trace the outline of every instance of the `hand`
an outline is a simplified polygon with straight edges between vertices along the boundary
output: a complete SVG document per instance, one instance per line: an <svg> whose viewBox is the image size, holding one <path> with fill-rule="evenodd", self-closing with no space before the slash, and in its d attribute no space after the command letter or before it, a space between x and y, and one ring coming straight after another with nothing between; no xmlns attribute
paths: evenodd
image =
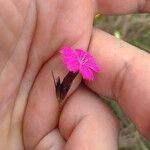
<svg viewBox="0 0 150 150"><path fill-rule="evenodd" d="M42 0L32 1L21 1L17 0L11 1L0 1L2 9L0 13L2 20L0 25L3 30L0 36L1 41L0 66L0 149L20 150L25 148L28 149L49 149L53 147L55 149L85 149L117 149L117 138L118 128L115 118L105 105L99 101L99 98L84 86L77 88L81 79L77 79L69 94L73 93L69 98L63 109L61 116L59 118L59 109L55 94L51 72L52 69L57 77L59 75L63 78L66 72L60 62L59 56L55 54L59 48L66 45L86 49L90 43L90 49L94 56L101 65L104 71L96 77L96 80L88 86L98 93L110 96L114 95L120 99L119 102L141 131L149 138L146 132L149 126L149 109L147 109L149 105L148 100L150 96L147 91L149 87L144 84L149 81L148 76L149 70L149 55L123 42L117 40L103 32L97 31L92 32L92 25L93 17L96 11L94 7L98 4L91 1L81 1L83 0L61 2L56 0L50 1L48 0L43 2ZM134 93L129 87L130 80L132 80L132 86L140 87L137 90L144 90L140 93L144 96L140 102L141 97L137 95L140 105L134 102ZM139 76L135 79L134 74L136 70L138 71L140 64L148 69L142 68L144 71L140 72ZM130 58L134 58L134 56L138 56L132 64L131 71L122 66L130 65ZM112 13L114 9L112 5L112 12L107 12L108 4L103 3L103 10L99 9L104 13ZM115 89L112 93L111 86L115 78L116 71L119 75L114 86ZM108 56L115 56L113 50L118 50L121 56L114 59L114 57L109 58ZM143 7L143 11L148 11L149 3ZM122 88L125 92L119 91L122 81L124 81ZM133 12L127 6L124 12ZM133 104L136 109L132 112L127 110L132 108ZM124 80L124 70L129 77ZM140 57L141 63L135 64ZM121 8L117 13L123 13ZM109 40L111 44L103 43ZM110 54L104 51L112 50ZM92 40L89 44L91 34L92 34ZM141 77L145 80L142 84ZM135 1L131 7L134 8ZM128 56L125 50L128 50ZM130 100L129 102L127 97L128 95ZM123 52L127 55L122 55ZM136 81L133 82L133 77ZM109 59L111 62L107 63ZM109 66L112 70L108 69ZM100 83L95 84L94 82ZM146 112L141 112L141 110Z"/></svg>

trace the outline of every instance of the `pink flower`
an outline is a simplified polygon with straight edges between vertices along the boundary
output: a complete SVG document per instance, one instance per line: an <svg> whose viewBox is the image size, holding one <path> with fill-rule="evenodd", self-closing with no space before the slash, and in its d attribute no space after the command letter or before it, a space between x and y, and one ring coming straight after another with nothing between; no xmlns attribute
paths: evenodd
<svg viewBox="0 0 150 150"><path fill-rule="evenodd" d="M89 80L93 80L94 78L93 71L98 72L100 71L99 67L94 61L92 56L87 52L80 49L78 49L72 50L72 49L68 47L63 47L65 48L61 48L60 52L63 60L63 62L66 66L69 71L75 73L75 72L79 72L81 74L84 79Z"/></svg>

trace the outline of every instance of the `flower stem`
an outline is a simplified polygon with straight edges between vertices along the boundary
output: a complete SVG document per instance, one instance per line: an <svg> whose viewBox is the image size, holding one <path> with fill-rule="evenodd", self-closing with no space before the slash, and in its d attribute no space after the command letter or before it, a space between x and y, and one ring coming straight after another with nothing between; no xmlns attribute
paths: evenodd
<svg viewBox="0 0 150 150"><path fill-rule="evenodd" d="M62 101L64 99L68 92L71 86L73 81L77 75L78 73L79 72L74 73L72 72L68 72L68 73L63 80L60 87L61 87L60 90L60 101Z"/></svg>

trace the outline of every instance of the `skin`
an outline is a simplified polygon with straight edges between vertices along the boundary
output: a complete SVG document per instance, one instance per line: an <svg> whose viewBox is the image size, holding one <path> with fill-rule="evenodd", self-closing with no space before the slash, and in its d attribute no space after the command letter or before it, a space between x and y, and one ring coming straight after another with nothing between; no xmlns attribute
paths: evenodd
<svg viewBox="0 0 150 150"><path fill-rule="evenodd" d="M116 150L118 141L118 132L119 128L117 120L113 114L99 99L98 95L104 95L111 98L115 98L128 116L135 124L141 133L146 137L150 139L150 108L150 96L149 92L150 88L150 55L102 31L93 29L92 25L94 16L97 12L114 15L125 14L136 12L150 12L150 1L132 0L118 1L120 0L107 1L103 0L99 1L83 0L69 1L45 0L43 4L42 0L31 1L27 0L0 0L0 27L1 31L0 38L0 115L0 149L7 150L20 150L24 149L31 150L44 150L48 149L61 150L81 150L87 149L97 150L101 149L105 150ZM57 53L59 48L63 46L70 46L74 48L78 47L84 49L89 49L98 64L101 66L102 70L100 74L96 74L93 82L85 81L84 85L80 84L81 78L77 78L69 92L67 101L61 111L57 102L51 70L53 70L56 76L64 77L67 73Z"/></svg>

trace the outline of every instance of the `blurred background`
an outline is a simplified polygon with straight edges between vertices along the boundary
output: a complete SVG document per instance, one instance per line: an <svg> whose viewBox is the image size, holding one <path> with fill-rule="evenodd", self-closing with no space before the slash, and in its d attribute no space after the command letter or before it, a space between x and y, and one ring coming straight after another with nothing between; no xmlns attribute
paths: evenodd
<svg viewBox="0 0 150 150"><path fill-rule="evenodd" d="M96 14L94 22L94 26L103 30L115 36L116 37L121 39L146 51L150 53L150 14L137 14L121 16L103 16L99 14ZM150 150L150 141L148 141L137 131L135 127L132 123L125 115L117 104L112 100L107 99L106 97L102 97L103 99L114 112L120 121L121 127L121 129L119 141L119 150Z"/></svg>

